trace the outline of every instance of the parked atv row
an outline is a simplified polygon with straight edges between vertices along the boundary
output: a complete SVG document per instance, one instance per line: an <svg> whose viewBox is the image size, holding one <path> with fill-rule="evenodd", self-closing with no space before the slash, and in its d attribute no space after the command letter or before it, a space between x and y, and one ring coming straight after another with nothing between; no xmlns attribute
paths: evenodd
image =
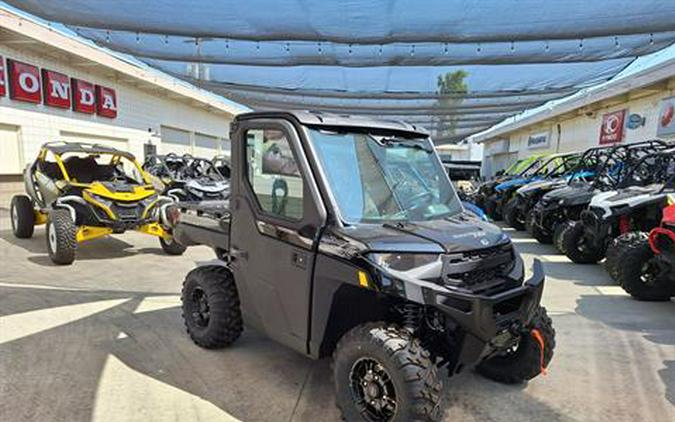
<svg viewBox="0 0 675 422"><path fill-rule="evenodd" d="M187 154L179 156L173 152L166 155L148 155L143 165L144 170L153 176L154 183L163 194L178 202L211 201L226 200L229 196L229 168L223 157L216 156L212 161ZM227 171L227 176L223 175L222 171Z"/></svg>
<svg viewBox="0 0 675 422"><path fill-rule="evenodd" d="M518 188L513 198L504 208L504 221L517 230L527 229L540 243L552 243L573 262L581 264L597 263L606 257L605 266L608 272L628 293L641 300L667 300L675 294L675 286L668 271L672 249L672 226L664 210L674 202L675 154L674 145L658 140L589 149L581 155L576 166L563 176L530 183ZM495 196L500 192L495 187Z"/></svg>

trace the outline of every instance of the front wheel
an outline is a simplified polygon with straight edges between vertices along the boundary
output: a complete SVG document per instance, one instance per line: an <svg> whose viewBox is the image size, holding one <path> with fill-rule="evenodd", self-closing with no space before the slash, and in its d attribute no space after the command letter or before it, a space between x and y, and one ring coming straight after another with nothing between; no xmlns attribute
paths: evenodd
<svg viewBox="0 0 675 422"><path fill-rule="evenodd" d="M29 238L33 236L35 221L35 217L33 204L29 197L25 195L16 195L12 197L10 208L11 222L13 233L18 238Z"/></svg>
<svg viewBox="0 0 675 422"><path fill-rule="evenodd" d="M515 197L510 200L507 203L504 207L504 213L503 211L504 220L509 226L519 231L525 230L525 224L523 216L518 206L518 197Z"/></svg>
<svg viewBox="0 0 675 422"><path fill-rule="evenodd" d="M605 265L606 270L612 279L616 281L619 276L619 271L622 265L622 256L625 251L629 250L632 244L636 242L640 243L648 237L646 233L640 232L627 232L613 239L607 247Z"/></svg>
<svg viewBox="0 0 675 422"><path fill-rule="evenodd" d="M46 227L46 239L47 247L50 259L56 264L61 265L70 265L74 260L77 247L77 243L76 234L77 230L69 211L65 209L54 209L49 212Z"/></svg>
<svg viewBox="0 0 675 422"><path fill-rule="evenodd" d="M164 240L166 239L159 237L159 241L163 251L169 255L182 255L187 248L179 243L171 237L169 240Z"/></svg>
<svg viewBox="0 0 675 422"><path fill-rule="evenodd" d="M552 325L552 320L548 316L544 307L540 307L536 313L528 328L524 330L517 344L513 347L504 351L499 354L488 359L479 364L476 369L479 374L498 382L509 384L523 383L537 376L547 368L553 356L555 345L555 331Z"/></svg>
<svg viewBox="0 0 675 422"><path fill-rule="evenodd" d="M440 421L442 416L441 395L442 384L437 375L437 369L427 350L423 348L419 340L403 329L382 323L370 323L355 327L341 338L334 352L334 376L337 404L345 420L352 421Z"/></svg>
<svg viewBox="0 0 675 422"><path fill-rule="evenodd" d="M617 280L624 290L637 300L648 301L668 301L675 293L673 282L669 279L670 271L659 264L659 259L650 248L647 233L633 236L631 242L625 244L621 256L621 264L617 269Z"/></svg>
<svg viewBox="0 0 675 422"><path fill-rule="evenodd" d="M575 263L582 264L593 264L598 262L604 257L605 249L594 245L593 241L586 236L583 223L579 221L574 221L564 231L561 236L561 242L562 248L568 258Z"/></svg>
<svg viewBox="0 0 675 422"><path fill-rule="evenodd" d="M229 270L225 267L212 265L199 267L191 271L187 276L184 282L181 296L182 306L182 314L187 331L194 343L201 347L210 349L221 348L228 346L238 339L243 330L243 320L240 308L240 303L235 282Z"/></svg>
<svg viewBox="0 0 675 422"><path fill-rule="evenodd" d="M552 234L539 226L536 222L532 222L530 226L532 235L539 243L546 244L551 244L553 240Z"/></svg>

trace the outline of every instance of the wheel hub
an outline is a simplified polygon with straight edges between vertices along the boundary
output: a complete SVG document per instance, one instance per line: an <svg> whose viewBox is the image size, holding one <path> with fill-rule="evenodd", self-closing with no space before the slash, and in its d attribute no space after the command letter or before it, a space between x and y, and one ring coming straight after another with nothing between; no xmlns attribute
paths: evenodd
<svg viewBox="0 0 675 422"><path fill-rule="evenodd" d="M384 421L391 420L396 413L397 402L393 382L385 368L373 358L362 358L354 364L350 376L352 387L352 394L356 405L362 415L369 421Z"/></svg>
<svg viewBox="0 0 675 422"><path fill-rule="evenodd" d="M57 240L56 231L53 223L48 224L48 237L50 246L53 252L57 252Z"/></svg>

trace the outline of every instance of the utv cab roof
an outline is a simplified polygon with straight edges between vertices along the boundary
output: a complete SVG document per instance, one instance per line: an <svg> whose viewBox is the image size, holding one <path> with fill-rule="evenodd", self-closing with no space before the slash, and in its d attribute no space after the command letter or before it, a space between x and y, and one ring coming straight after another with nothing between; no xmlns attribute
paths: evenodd
<svg viewBox="0 0 675 422"><path fill-rule="evenodd" d="M337 114L314 111L260 111L240 114L235 117L235 123L241 121L263 118L284 118L298 121L302 125L330 130L340 128L347 128L356 130L371 131L394 132L401 136L429 137L428 132L422 128L399 120L379 119L375 119L364 116L355 116L343 114Z"/></svg>
<svg viewBox="0 0 675 422"><path fill-rule="evenodd" d="M91 154L102 153L123 156L132 159L136 158L129 152L103 145L79 142L72 142L56 141L54 142L49 142L43 145L44 148L57 155L61 155L67 153L80 153Z"/></svg>

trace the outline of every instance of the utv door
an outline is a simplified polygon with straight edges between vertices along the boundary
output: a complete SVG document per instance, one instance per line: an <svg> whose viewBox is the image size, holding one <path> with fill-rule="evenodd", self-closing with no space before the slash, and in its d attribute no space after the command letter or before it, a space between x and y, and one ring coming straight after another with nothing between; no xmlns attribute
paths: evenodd
<svg viewBox="0 0 675 422"><path fill-rule="evenodd" d="M273 339L303 353L307 353L312 275L318 234L325 221L326 212L307 161L299 135L291 123L282 119L257 119L240 122L232 135L233 143L233 169L231 205L232 219L231 236L232 266L246 322L262 330Z"/></svg>

